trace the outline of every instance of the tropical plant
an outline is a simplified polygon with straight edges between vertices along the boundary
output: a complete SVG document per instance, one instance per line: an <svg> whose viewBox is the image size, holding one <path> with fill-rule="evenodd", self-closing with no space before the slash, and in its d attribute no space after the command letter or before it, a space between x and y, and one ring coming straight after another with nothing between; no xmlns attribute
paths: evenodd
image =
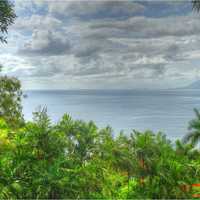
<svg viewBox="0 0 200 200"><path fill-rule="evenodd" d="M5 35L6 33L7 35L8 30L8 26L14 23L14 21L16 17L16 15L13 8L13 4L11 3L7 0L1 0L0 3L0 42L4 42L6 43L7 41Z"/></svg>
<svg viewBox="0 0 200 200"><path fill-rule="evenodd" d="M189 124L189 128L190 132L185 136L183 141L186 143L186 142L190 142L192 145L196 145L199 142L200 138L200 114L198 110L196 109L194 109L196 117L195 119L191 120Z"/></svg>
<svg viewBox="0 0 200 200"><path fill-rule="evenodd" d="M19 126L23 123L23 118L22 111L21 100L22 94L21 85L20 81L15 78L10 78L6 76L2 77L0 75L0 117L4 118L8 123L9 125L14 127Z"/></svg>
<svg viewBox="0 0 200 200"><path fill-rule="evenodd" d="M193 9L197 11L198 13L200 10L200 0L192 0L192 3Z"/></svg>
<svg viewBox="0 0 200 200"><path fill-rule="evenodd" d="M60 199L65 198L78 199L127 198L158 198L190 198L192 194L191 184L199 182L200 170L199 152L193 148L190 144L183 144L178 140L175 147L162 133L155 134L150 131L142 132L134 131L129 137L121 132L118 137L113 137L111 128L98 129L94 122L85 122L78 120L73 120L69 115L65 115L58 124L52 124L47 114L46 108L34 113L33 121L24 123L22 127L14 128L3 118L0 119L0 169L1 173L0 184L0 198L35 199Z"/></svg>
<svg viewBox="0 0 200 200"><path fill-rule="evenodd" d="M189 158L184 155L177 154L171 143L165 136L160 133L156 134L156 135L149 131L142 133L135 131L131 136L132 143L134 147L136 162L134 169L135 173L133 177L137 178L138 184L134 188L134 196L129 196L129 198L150 198L154 199L169 198L177 199L178 198L187 198L191 197L191 189L186 190L182 190L182 186L186 185L190 186L194 180L193 176L194 177L197 170L190 167L189 163Z"/></svg>

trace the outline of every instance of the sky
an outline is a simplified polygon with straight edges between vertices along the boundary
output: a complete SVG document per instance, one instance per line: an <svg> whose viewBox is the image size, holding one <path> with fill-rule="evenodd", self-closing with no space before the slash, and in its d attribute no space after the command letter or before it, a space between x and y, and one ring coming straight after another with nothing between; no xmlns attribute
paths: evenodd
<svg viewBox="0 0 200 200"><path fill-rule="evenodd" d="M200 14L194 12L190 1L135 1L119 0L111 1L103 0L99 1L95 0L70 1L64 0L15 0L14 2L17 18L14 25L9 28L8 40L8 44L0 44L0 62L4 67L1 74L5 75L14 76L21 80L23 89L27 90L32 89L136 89L148 88L148 89L171 88L183 87L190 84L195 81L200 80Z"/></svg>

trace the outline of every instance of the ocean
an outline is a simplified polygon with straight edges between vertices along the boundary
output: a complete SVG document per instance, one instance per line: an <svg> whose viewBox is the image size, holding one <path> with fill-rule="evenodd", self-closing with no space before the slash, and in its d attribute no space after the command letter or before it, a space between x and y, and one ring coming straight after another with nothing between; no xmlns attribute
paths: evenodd
<svg viewBox="0 0 200 200"><path fill-rule="evenodd" d="M156 132L160 131L167 135L172 140L183 137L188 131L188 122L195 117L193 109L196 108L200 108L200 90L188 89L176 89L172 90L93 90L70 90L62 91L64 90L49 91L23 91L28 97L23 99L23 112L26 120L32 120L32 113L40 107L47 107L48 114L51 118L53 122L57 122L61 118L64 113L67 113L75 119L79 119L87 121L93 120L100 128L109 125L113 128L113 132L116 136L122 130L128 135L133 129L141 131L150 130Z"/></svg>

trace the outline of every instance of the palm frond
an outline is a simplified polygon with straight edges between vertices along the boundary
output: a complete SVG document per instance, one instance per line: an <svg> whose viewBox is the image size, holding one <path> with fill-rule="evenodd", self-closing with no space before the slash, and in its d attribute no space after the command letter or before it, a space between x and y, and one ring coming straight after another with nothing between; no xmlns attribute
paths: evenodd
<svg viewBox="0 0 200 200"><path fill-rule="evenodd" d="M189 142L193 145L195 146L198 142L200 139L200 131L195 131L188 133L183 139L183 143L189 143Z"/></svg>
<svg viewBox="0 0 200 200"><path fill-rule="evenodd" d="M192 7L194 11L195 9L198 13L200 10L200 0L193 0L192 3Z"/></svg>

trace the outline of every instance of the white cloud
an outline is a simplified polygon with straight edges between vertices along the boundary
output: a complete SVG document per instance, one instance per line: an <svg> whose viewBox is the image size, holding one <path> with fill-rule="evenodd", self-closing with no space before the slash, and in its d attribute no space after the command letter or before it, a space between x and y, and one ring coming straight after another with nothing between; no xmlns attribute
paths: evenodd
<svg viewBox="0 0 200 200"><path fill-rule="evenodd" d="M58 28L61 27L62 27L62 21L51 16L46 16L34 14L29 17L17 18L15 23L12 28L15 30L17 29L18 31L22 30L23 31L31 31L35 29L40 28L44 30L60 29Z"/></svg>
<svg viewBox="0 0 200 200"><path fill-rule="evenodd" d="M25 43L23 48L19 51L20 54L29 55L37 55L41 56L50 55L56 55L66 53L69 51L70 47L69 41L64 37L60 36L60 34L56 32L48 31L50 30L35 29L32 34L32 36L31 40Z"/></svg>

